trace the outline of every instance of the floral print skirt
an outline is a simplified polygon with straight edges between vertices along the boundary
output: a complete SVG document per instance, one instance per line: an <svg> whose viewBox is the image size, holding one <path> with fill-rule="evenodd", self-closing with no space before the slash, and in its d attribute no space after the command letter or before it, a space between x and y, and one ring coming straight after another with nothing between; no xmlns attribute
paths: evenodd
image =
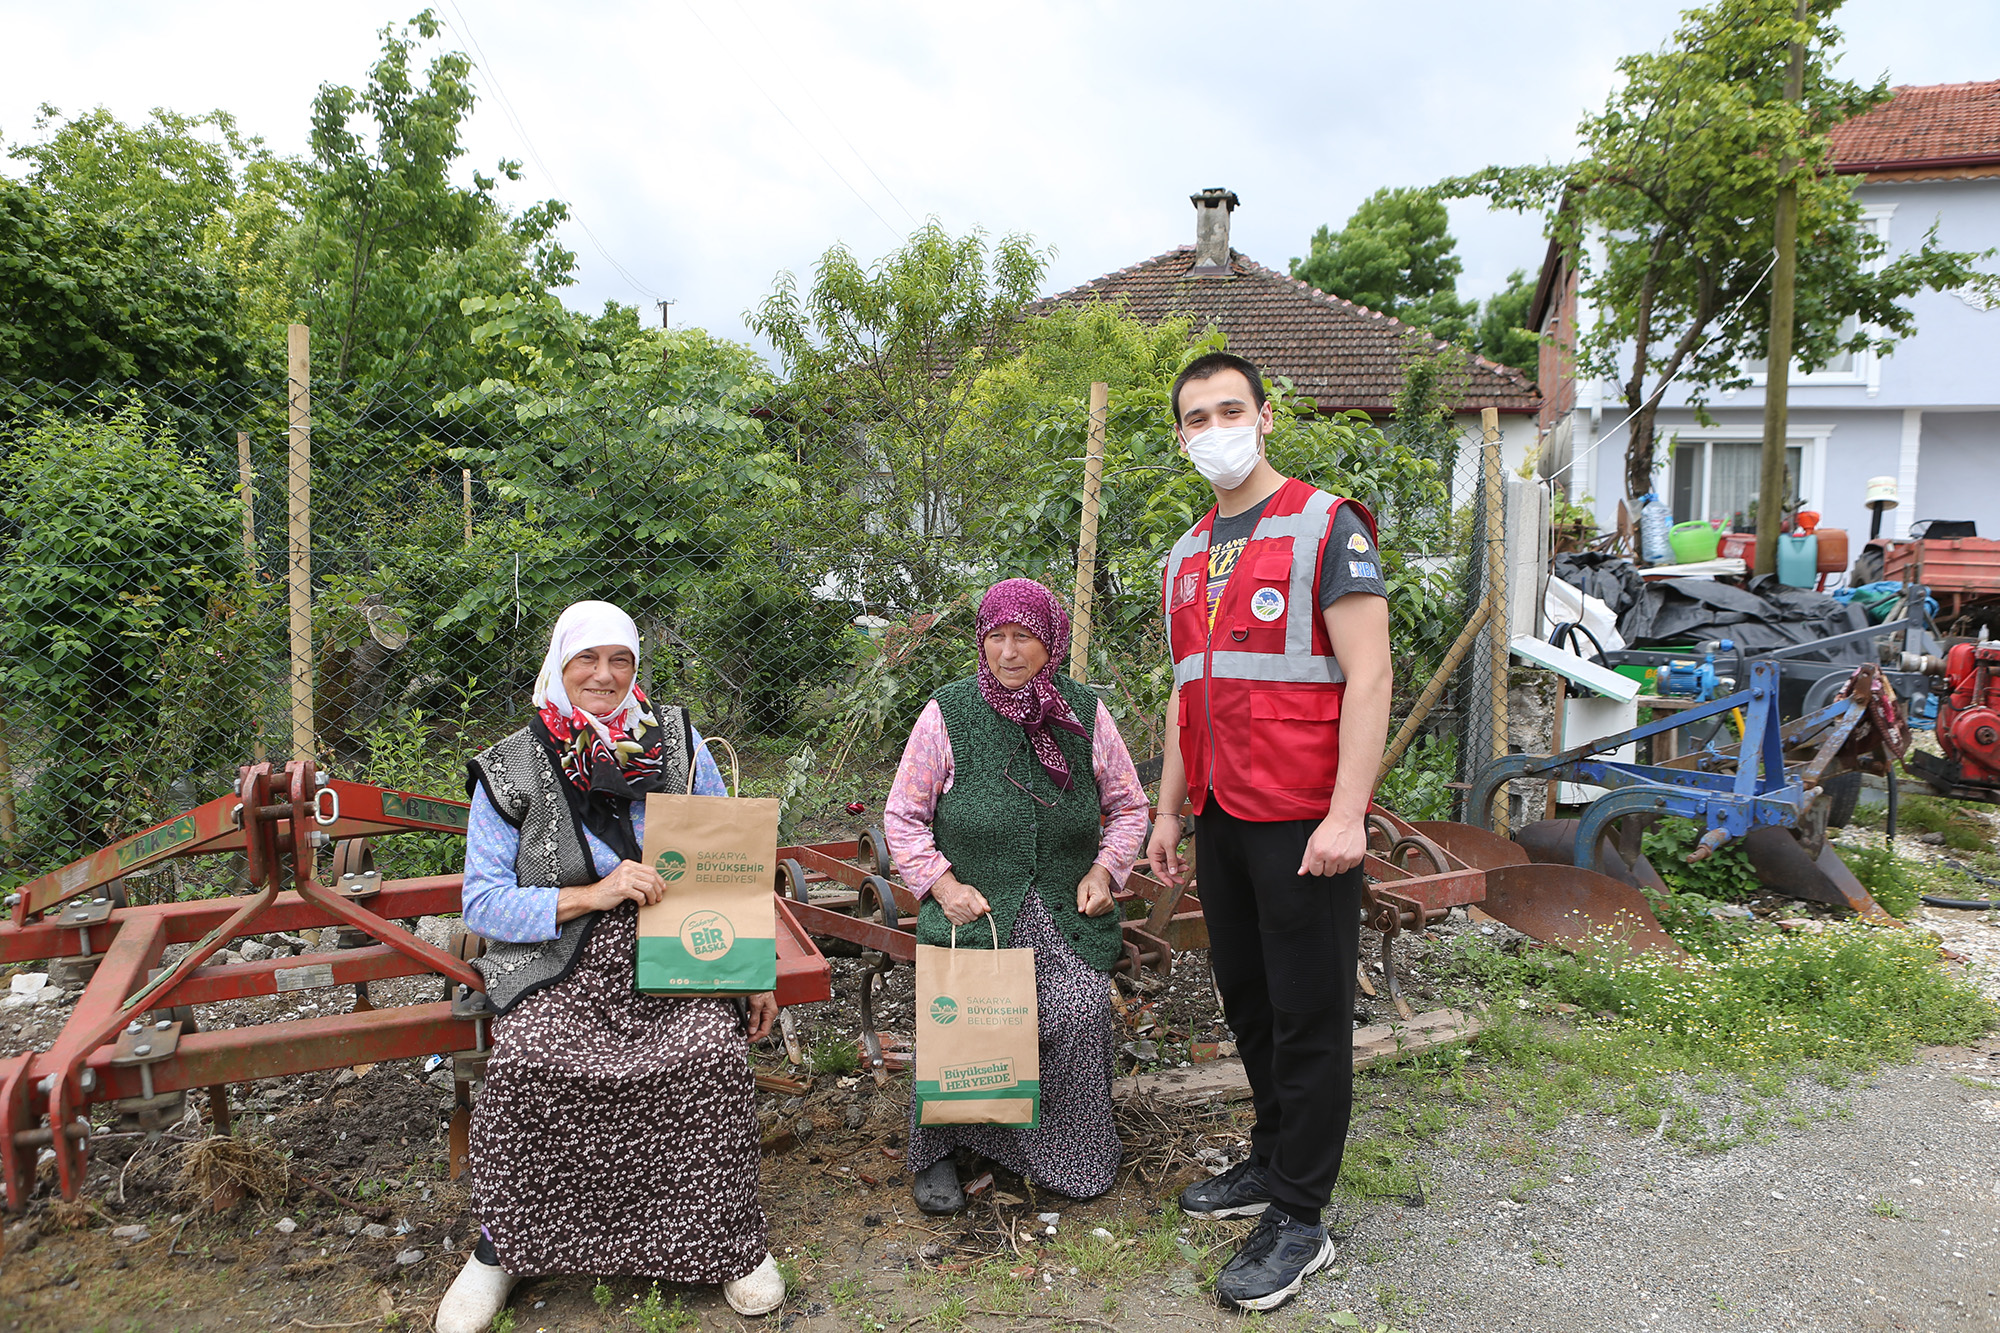
<svg viewBox="0 0 2000 1333"><path fill-rule="evenodd" d="M570 1273L643 1276L684 1283L714 1284L743 1277L767 1255L766 1223L757 1198L759 1147L752 1076L736 1009L728 1000L655 997L633 991L636 907L628 903L600 917L570 977L528 997L495 1023L494 1047L474 1113L471 1137L474 1208L505 1269L515 1275Z"/></svg>
<svg viewBox="0 0 2000 1333"><path fill-rule="evenodd" d="M919 1173L956 1148L967 1148L1033 1182L1036 1186L1075 1198L1095 1198L1113 1185L1121 1156L1110 1097L1115 1041L1108 977L1083 961L1060 934L1039 894L1030 891L1016 919L1010 947L1035 949L1040 1044L1041 1121L1034 1130L997 1126L917 1126L913 1109L907 1163Z"/></svg>

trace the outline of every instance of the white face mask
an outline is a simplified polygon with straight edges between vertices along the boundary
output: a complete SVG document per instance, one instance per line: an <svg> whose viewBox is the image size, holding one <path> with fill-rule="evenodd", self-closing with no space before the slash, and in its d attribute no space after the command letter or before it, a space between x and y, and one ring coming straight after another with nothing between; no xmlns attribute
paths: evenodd
<svg viewBox="0 0 2000 1333"><path fill-rule="evenodd" d="M1185 447L1196 470L1219 489L1232 490L1241 485L1255 469L1260 458L1257 427L1253 424L1234 427L1213 427L1185 441Z"/></svg>

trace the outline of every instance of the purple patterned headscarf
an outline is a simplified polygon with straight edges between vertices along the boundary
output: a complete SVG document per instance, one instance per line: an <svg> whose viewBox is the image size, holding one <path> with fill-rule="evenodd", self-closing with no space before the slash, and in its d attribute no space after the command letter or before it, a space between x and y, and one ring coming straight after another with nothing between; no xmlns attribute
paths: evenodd
<svg viewBox="0 0 2000 1333"><path fill-rule="evenodd" d="M981 696L1001 716L1026 728L1034 755L1059 789L1069 791L1074 781L1050 727L1057 727L1080 736L1090 735L1054 682L1054 672L1067 658L1071 620L1050 590L1035 580L1017 577L995 584L982 599L976 619L975 636L979 660L977 679ZM986 665L984 638L996 627L1012 623L1022 625L1049 650L1045 666L1018 690L1008 690Z"/></svg>

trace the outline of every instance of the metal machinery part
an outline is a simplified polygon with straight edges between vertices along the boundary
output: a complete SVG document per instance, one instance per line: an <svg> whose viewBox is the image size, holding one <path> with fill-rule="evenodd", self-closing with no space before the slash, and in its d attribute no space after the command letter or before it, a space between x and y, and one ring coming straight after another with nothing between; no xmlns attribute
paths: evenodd
<svg viewBox="0 0 2000 1333"><path fill-rule="evenodd" d="M1833 855L1824 848L1824 780L1852 769L1886 774L1909 747L1910 734L1888 676L1871 662L1857 666L1829 703L1785 725L1780 721L1779 664L1767 657L1750 663L1746 689L1556 755L1510 755L1490 762L1475 778L1467 803L1476 818L1489 819L1492 800L1507 781L1522 778L1557 779L1609 788L1577 820L1571 864L1598 872L1611 828L1629 817L1670 815L1699 820L1708 827L1690 861L1703 860L1724 843L1773 828L1802 846L1797 856L1777 848L1768 834L1750 838L1752 857L1770 856L1772 887L1801 896L1844 905L1873 919L1892 920L1850 875L1823 863ZM1677 731L1740 708L1745 716L1744 734L1735 745L1714 741L1664 765L1619 762L1607 757L1628 743Z"/></svg>
<svg viewBox="0 0 2000 1333"><path fill-rule="evenodd" d="M469 940L447 952L397 922L460 911L462 875L384 881L374 870L366 839L403 832L465 834L467 805L368 784L324 779L307 759L242 767L235 791L31 881L9 899L9 917L0 927L0 965L47 959L91 959L95 966L82 996L51 1049L0 1059L0 1179L9 1211L24 1209L34 1188L37 1152L52 1149L61 1194L74 1200L89 1164L90 1111L106 1104L141 1129L156 1130L176 1117L187 1089L207 1087L216 1129L228 1130L227 1084L393 1059L450 1053L454 1060L453 1168L462 1171L472 1082L479 1077L490 1043L491 1012ZM440 977L449 993L436 1002L373 1008L359 994L352 1012L203 1032L194 1025L192 1006L424 974ZM133 907L120 905L111 889L126 875L174 859L209 854L240 856L247 895ZM829 967L781 900L777 902L779 1003L785 1006L830 998ZM333 927L355 932L356 947L212 966L216 953L247 934ZM316 848L339 844L332 883L316 877ZM173 966L159 966L165 948L191 945Z"/></svg>
<svg viewBox="0 0 2000 1333"><path fill-rule="evenodd" d="M1947 796L1989 802L2000 801L2000 643L1963 642L1949 648L1942 659L1922 658L1915 664L1929 674L1944 677L1949 692L1939 705L1935 733L1942 756L1912 753L1905 765L1935 790Z"/></svg>
<svg viewBox="0 0 2000 1333"><path fill-rule="evenodd" d="M1412 1013L1396 976L1392 955L1396 939L1442 919L1454 907L1483 906L1497 918L1539 939L1568 947L1582 946L1612 931L1636 948L1680 951L1654 920L1642 894L1589 870L1531 865L1522 847L1487 830L1454 823L1410 823L1378 808L1370 808L1363 921L1382 935L1382 966L1389 997L1406 1018ZM896 965L915 962L917 898L906 886L867 868L879 863L870 851L885 848L877 832L854 841L780 848L780 881L787 891L803 877L805 895L791 904L802 926L817 937L846 943L871 960L860 987L861 1040L874 1079L885 1082L888 1069L875 1019L876 983ZM1176 886L1155 880L1140 863L1113 896L1123 923L1124 951L1114 970L1135 978L1143 971L1168 974L1176 951L1208 947L1207 927L1193 877Z"/></svg>

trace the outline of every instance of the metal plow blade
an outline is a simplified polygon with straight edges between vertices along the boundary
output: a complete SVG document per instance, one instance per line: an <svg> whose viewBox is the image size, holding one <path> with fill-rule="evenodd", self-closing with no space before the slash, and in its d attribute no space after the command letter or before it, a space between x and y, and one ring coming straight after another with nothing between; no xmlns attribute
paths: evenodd
<svg viewBox="0 0 2000 1333"><path fill-rule="evenodd" d="M1467 824L1444 821L1411 821L1410 826L1441 846L1449 854L1471 868L1489 870L1511 865L1525 864L1530 858L1523 848L1511 840L1491 831Z"/></svg>
<svg viewBox="0 0 2000 1333"><path fill-rule="evenodd" d="M1840 858L1831 842L1824 844L1817 858L1809 853L1789 828L1762 827L1753 830L1743 839L1750 862L1764 886L1796 898L1854 911L1858 916L1879 924L1900 924L1896 918L1881 907Z"/></svg>
<svg viewBox="0 0 2000 1333"><path fill-rule="evenodd" d="M1660 926L1641 892L1595 871L1570 866L1546 864L1514 864L1488 870L1483 910L1504 924L1538 940L1568 948L1580 947L1592 937L1618 937L1635 950L1683 954L1683 950Z"/></svg>

